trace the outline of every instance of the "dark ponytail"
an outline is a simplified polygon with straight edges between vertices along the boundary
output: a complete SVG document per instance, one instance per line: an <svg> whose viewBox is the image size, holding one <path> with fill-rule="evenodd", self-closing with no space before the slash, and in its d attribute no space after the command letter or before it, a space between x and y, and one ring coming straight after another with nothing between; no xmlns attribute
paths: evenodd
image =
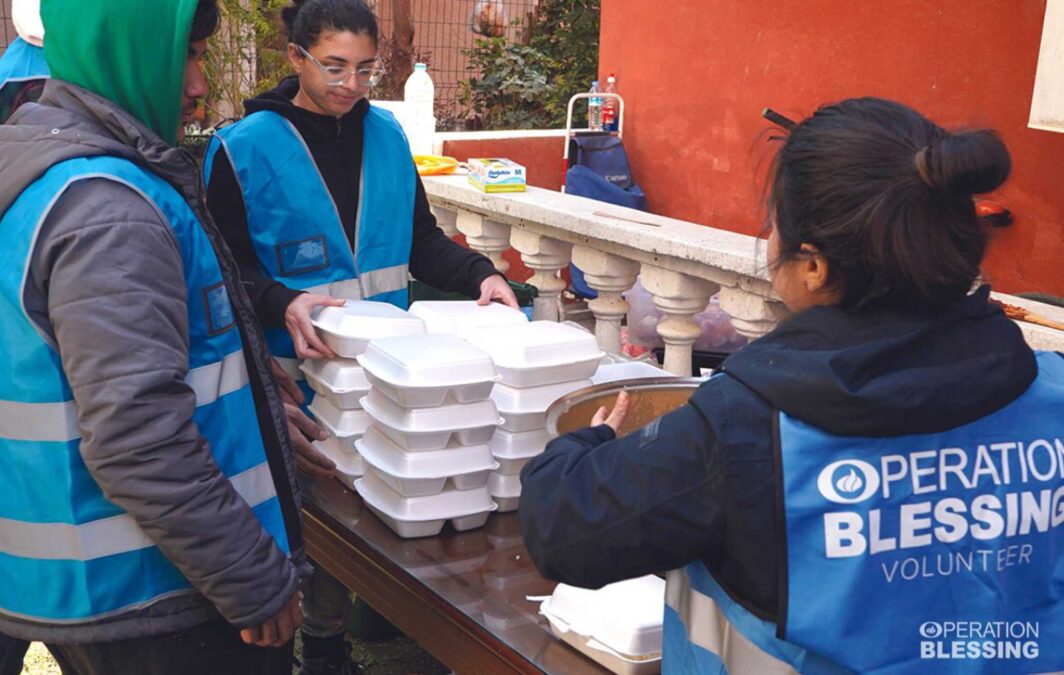
<svg viewBox="0 0 1064 675"><path fill-rule="evenodd" d="M379 35L378 21L373 11L364 0L293 0L292 4L284 8L281 14L290 42L309 49L315 45L323 32L329 31L348 32L368 35L376 45Z"/></svg>
<svg viewBox="0 0 1064 675"><path fill-rule="evenodd" d="M829 263L830 280L841 292L843 310L874 306L926 313L939 310L965 296L978 276L987 245L987 225L977 216L973 196L992 191L1005 182L1011 167L1010 155L999 137L991 131L948 132L904 105L878 98L851 99L823 107L793 129L774 163L768 207L780 240L780 262L798 256L803 243L813 244Z"/></svg>

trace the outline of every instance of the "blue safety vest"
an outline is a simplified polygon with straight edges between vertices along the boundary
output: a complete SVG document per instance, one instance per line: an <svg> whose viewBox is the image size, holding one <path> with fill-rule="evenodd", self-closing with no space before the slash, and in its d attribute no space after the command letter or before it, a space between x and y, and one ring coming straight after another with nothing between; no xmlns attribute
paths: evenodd
<svg viewBox="0 0 1064 675"><path fill-rule="evenodd" d="M266 274L290 288L339 297L387 302L404 309L408 306L409 265L417 174L405 135L391 112L371 106L364 120L363 157L354 251L349 243L337 207L302 136L288 120L275 112L261 111L217 132L208 149L205 162L205 174L208 184L217 152L224 148L242 192L252 244ZM302 380L294 365L295 350L288 333L280 328L265 331L271 350L289 373Z"/></svg>
<svg viewBox="0 0 1064 675"><path fill-rule="evenodd" d="M54 344L44 338L23 308L23 288L39 228L60 196L73 182L98 177L127 185L154 204L168 220L180 249L188 292L189 368L186 381L196 394L195 424L207 441L216 463L282 550L289 551L284 521L260 432L241 339L214 249L192 209L167 182L130 162L105 156L62 161L25 189L0 220L0 348L6 357L0 360L0 548L0 613L25 621L72 624L91 621L171 595L195 592L191 585L128 514L106 498L81 459L77 407Z"/></svg>
<svg viewBox="0 0 1064 675"><path fill-rule="evenodd" d="M884 438L838 437L781 413L778 434L778 475L782 476L779 531L749 536L780 536L785 542L779 625L759 619L730 597L700 562L669 574L665 620L664 673L931 673L1029 673L1064 671L1064 359L1052 352L1038 355L1039 375L1025 393L1007 406L973 423L943 433Z"/></svg>
<svg viewBox="0 0 1064 675"><path fill-rule="evenodd" d="M44 55L44 50L25 41L21 38L16 38L6 49L0 59L0 89L10 83L16 83L34 80L47 79L50 74Z"/></svg>

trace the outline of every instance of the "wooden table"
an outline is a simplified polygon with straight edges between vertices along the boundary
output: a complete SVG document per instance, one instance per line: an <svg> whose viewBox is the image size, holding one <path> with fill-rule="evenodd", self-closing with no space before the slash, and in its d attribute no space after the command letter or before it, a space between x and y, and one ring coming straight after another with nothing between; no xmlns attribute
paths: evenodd
<svg viewBox="0 0 1064 675"><path fill-rule="evenodd" d="M405 540L398 537L365 508L360 498L333 479L320 479L306 484L304 503L304 529L307 551L312 559L447 666L461 674L531 673L598 674L608 672L552 636L545 619L538 614L539 603L526 600L528 596L550 595L555 584L542 578L533 566L521 539L516 514L494 514L483 529L458 534L447 527L439 537Z"/></svg>

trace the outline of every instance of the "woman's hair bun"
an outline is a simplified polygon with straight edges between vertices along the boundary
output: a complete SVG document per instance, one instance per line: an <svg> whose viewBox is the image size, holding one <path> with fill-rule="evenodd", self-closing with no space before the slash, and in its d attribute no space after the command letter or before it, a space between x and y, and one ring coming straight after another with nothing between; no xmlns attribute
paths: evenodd
<svg viewBox="0 0 1064 675"><path fill-rule="evenodd" d="M292 0L291 4L283 8L281 12L281 17L287 32L290 36L293 33L294 25L301 9L309 0Z"/></svg>
<svg viewBox="0 0 1064 675"><path fill-rule="evenodd" d="M923 180L931 187L945 193L958 196L971 196L993 191L1007 181L1011 168L1011 160L1008 150L996 133L988 130L980 130L946 134L919 151L916 157L917 170Z"/></svg>

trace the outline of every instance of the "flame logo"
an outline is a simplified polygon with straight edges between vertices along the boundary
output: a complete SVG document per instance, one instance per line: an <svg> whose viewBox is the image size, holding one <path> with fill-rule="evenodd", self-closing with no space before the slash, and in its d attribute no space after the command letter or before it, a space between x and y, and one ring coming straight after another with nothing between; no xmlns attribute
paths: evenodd
<svg viewBox="0 0 1064 675"><path fill-rule="evenodd" d="M879 488L881 481L878 471L869 462L855 458L834 461L823 468L817 477L817 487L821 495L829 501L838 504L853 504L865 501L873 496Z"/></svg>
<svg viewBox="0 0 1064 675"><path fill-rule="evenodd" d="M845 476L839 479L836 483L836 488L840 493L847 494L851 494L857 492L863 487L864 483L863 479L856 472L853 467L850 467L849 473Z"/></svg>

